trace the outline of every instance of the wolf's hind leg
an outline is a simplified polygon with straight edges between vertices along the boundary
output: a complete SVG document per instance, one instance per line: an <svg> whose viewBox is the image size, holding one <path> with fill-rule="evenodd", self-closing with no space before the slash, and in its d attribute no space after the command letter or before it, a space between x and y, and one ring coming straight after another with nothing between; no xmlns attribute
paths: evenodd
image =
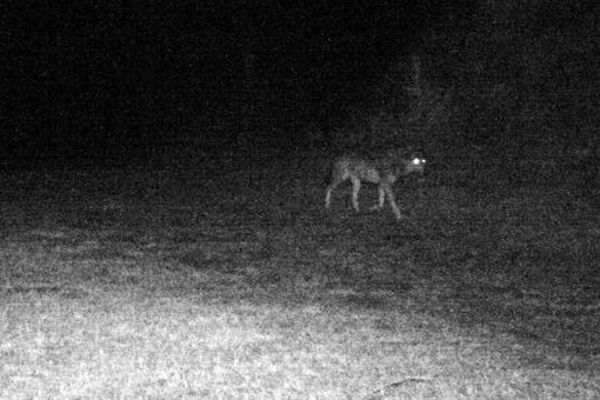
<svg viewBox="0 0 600 400"><path fill-rule="evenodd" d="M358 194L360 190L361 186L361 180L355 177L351 177L352 183L352 203L353 207L356 212L359 212L359 207Z"/></svg>

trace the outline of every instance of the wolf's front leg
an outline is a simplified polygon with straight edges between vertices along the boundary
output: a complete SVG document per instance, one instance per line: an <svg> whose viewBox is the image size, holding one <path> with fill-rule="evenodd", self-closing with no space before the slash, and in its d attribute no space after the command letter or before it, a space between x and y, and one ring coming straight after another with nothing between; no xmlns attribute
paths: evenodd
<svg viewBox="0 0 600 400"><path fill-rule="evenodd" d="M391 186L386 185L384 189L388 197L388 200L397 220L403 219L400 211L396 203L394 194L392 189Z"/></svg>
<svg viewBox="0 0 600 400"><path fill-rule="evenodd" d="M360 190L361 186L361 180L355 177L351 177L352 183L352 205L356 212L359 212L359 207L358 194Z"/></svg>

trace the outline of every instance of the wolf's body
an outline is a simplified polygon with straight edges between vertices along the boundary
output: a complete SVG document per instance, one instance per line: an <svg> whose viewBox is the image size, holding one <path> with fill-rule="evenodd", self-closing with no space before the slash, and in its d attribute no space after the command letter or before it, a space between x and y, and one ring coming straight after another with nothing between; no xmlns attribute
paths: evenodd
<svg viewBox="0 0 600 400"><path fill-rule="evenodd" d="M362 182L378 184L379 202L370 209L379 210L383 208L386 196L397 220L401 219L401 213L396 203L392 187L399 177L407 175L414 172L422 174L424 170L425 160L411 155L407 157L405 153L400 150L394 150L385 152L382 156L366 158L354 155L343 156L335 160L331 177L331 181L326 190L325 207L330 207L332 193L339 184L349 179L352 184L352 206L358 213L359 209L358 195Z"/></svg>

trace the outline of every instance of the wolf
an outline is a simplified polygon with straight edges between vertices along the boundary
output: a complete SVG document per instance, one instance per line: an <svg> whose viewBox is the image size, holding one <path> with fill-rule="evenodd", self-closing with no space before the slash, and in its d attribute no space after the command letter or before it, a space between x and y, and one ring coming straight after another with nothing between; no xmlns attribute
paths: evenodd
<svg viewBox="0 0 600 400"><path fill-rule="evenodd" d="M396 149L385 152L378 156L363 157L356 155L346 155L338 158L334 161L331 175L330 184L326 187L325 208L330 209L332 192L343 182L349 179L352 184L352 204L355 211L359 212L358 194L361 187L361 182L373 183L378 185L379 202L370 210L379 210L383 208L386 195L393 213L398 221L403 217L396 203L392 187L395 182L401 177L412 173L423 174L425 169L426 160L401 149Z"/></svg>

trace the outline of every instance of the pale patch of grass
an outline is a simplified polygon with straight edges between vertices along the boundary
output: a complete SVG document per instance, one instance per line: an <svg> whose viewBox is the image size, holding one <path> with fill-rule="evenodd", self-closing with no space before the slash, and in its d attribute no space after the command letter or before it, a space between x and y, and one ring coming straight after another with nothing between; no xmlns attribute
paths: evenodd
<svg viewBox="0 0 600 400"><path fill-rule="evenodd" d="M241 303L229 305L205 304L184 299L123 297L122 293L104 293L99 305L58 303L55 298L21 298L3 311L3 381L2 397L21 396L71 398L217 398L361 398L352 396L409 379L424 379L444 398L514 398L512 394L535 393L543 398L578 398L588 391L568 372L539 371L520 368L495 344L492 352L485 342L464 337L441 321L417 316L385 315L380 312L363 313L319 306L299 306L292 308ZM528 386L541 379L534 392ZM380 325L392 320L395 326ZM554 384L548 384L550 375Z"/></svg>
<svg viewBox="0 0 600 400"><path fill-rule="evenodd" d="M406 392L415 398L526 398L584 398L594 389L576 373L568 370L531 368L519 359L523 351L510 337L494 338L483 329L468 333L448 321L411 311L402 296L374 291L370 296L381 299L372 307L364 308L366 294L338 289L322 292L318 302L305 303L295 294L257 288L247 288L248 283L234 279L221 283L211 275L179 267L177 275L161 270L149 258L130 266L117 261L99 260L79 264L80 269L99 269L112 278L88 280L89 272L76 277L74 266L56 256L33 254L21 250L22 262L13 266L23 273L25 269L39 271L49 264L68 275L74 274L70 284L62 280L59 291L21 280L2 290L0 335L3 339L0 398L127 399L192 398L289 398L346 399ZM137 283L115 278L125 272L137 277ZM79 296L69 296L69 287L79 287ZM201 291L204 284L216 285L208 292ZM350 298L359 295L355 307Z"/></svg>

